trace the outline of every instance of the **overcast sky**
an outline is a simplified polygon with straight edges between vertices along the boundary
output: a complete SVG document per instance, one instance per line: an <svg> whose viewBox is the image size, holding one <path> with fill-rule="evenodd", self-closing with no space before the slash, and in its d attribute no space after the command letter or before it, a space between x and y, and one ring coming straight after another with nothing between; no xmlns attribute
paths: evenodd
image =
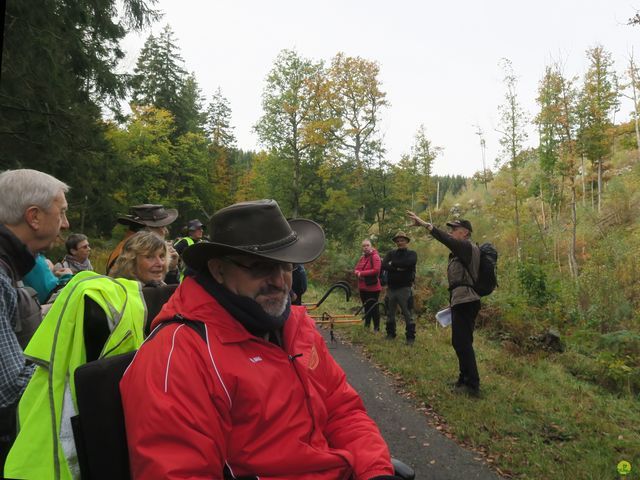
<svg viewBox="0 0 640 480"><path fill-rule="evenodd" d="M626 70L632 47L640 59L640 28L625 25L640 6L640 0L563 0L527 2L510 0L461 1L455 2L355 0L306 1L302 0L159 0L158 7L166 15L151 30L156 34L168 23L175 33L187 70L194 72L207 101L219 86L230 103L238 146L246 150L260 148L252 128L261 116L261 96L267 75L281 49L295 49L303 57L328 62L338 52L379 62L382 88L391 104L382 114L381 131L389 160L396 162L402 154L409 152L417 129L424 123L428 139L444 150L433 166L436 174L471 175L482 168L482 157L476 124L485 132L487 167L491 167L499 154L498 107L504 100L503 73L499 66L500 58L510 58L519 81L518 94L521 104L532 118L536 112L536 91L546 65L556 61L562 61L567 76L584 75L588 65L585 55L587 49L599 44L612 53L618 73ZM128 52L122 68L132 71L138 54L150 30L141 35L128 37L124 45ZM617 115L616 122L628 118L632 107L626 101ZM529 144L538 145L532 128Z"/></svg>

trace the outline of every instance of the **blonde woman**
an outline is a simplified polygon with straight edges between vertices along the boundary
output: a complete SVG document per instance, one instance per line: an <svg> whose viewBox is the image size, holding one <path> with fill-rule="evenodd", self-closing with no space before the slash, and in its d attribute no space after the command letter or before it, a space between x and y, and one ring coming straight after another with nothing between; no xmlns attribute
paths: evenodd
<svg viewBox="0 0 640 480"><path fill-rule="evenodd" d="M129 237L123 246L122 252L111 269L109 275L115 278L125 278L139 281L145 286L152 286L156 287L165 285L164 279L168 269L168 248L166 242L153 233L146 231L141 231Z"/></svg>

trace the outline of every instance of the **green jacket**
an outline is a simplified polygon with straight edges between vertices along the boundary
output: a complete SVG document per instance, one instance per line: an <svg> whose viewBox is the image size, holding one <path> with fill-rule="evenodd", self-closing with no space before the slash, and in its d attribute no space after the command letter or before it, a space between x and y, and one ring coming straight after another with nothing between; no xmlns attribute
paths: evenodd
<svg viewBox="0 0 640 480"><path fill-rule="evenodd" d="M70 419L78 413L73 379L75 369L87 362L84 340L84 298L89 297L99 305L105 312L111 333L102 350L101 357L111 356L137 349L143 341L143 329L147 314L140 284L136 281L112 278L86 271L76 274L61 292L25 350L25 356L38 365L19 403L18 410L19 433L6 461L4 475L11 478L65 480L79 477L79 470Z"/></svg>

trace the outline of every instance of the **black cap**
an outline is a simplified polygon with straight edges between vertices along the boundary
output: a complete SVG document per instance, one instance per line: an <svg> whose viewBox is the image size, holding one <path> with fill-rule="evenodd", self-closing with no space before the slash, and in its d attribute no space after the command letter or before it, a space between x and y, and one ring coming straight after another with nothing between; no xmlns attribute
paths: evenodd
<svg viewBox="0 0 640 480"><path fill-rule="evenodd" d="M471 232L473 231L472 228L471 222L467 220L463 219L458 219L449 222L448 221L446 225L451 227L453 228L460 227L465 228Z"/></svg>
<svg viewBox="0 0 640 480"><path fill-rule="evenodd" d="M187 225L188 230L190 231L194 231L203 228L203 224L197 219L193 219L195 220L190 220Z"/></svg>

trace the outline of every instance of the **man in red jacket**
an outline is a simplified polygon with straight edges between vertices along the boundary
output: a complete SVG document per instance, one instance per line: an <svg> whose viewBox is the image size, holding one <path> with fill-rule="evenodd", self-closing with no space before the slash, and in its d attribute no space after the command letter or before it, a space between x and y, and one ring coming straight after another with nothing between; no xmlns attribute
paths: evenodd
<svg viewBox="0 0 640 480"><path fill-rule="evenodd" d="M314 261L324 249L324 234L320 226L308 219L285 220L275 200L262 200L234 204L215 213L210 222L211 242L196 243L185 250L183 260L197 275L185 279L153 323L154 331L142 346L120 383L133 477L137 479L218 479L377 480L394 478L388 448L374 422L368 417L362 402L331 355L304 307L291 306L290 294L293 264Z"/></svg>

